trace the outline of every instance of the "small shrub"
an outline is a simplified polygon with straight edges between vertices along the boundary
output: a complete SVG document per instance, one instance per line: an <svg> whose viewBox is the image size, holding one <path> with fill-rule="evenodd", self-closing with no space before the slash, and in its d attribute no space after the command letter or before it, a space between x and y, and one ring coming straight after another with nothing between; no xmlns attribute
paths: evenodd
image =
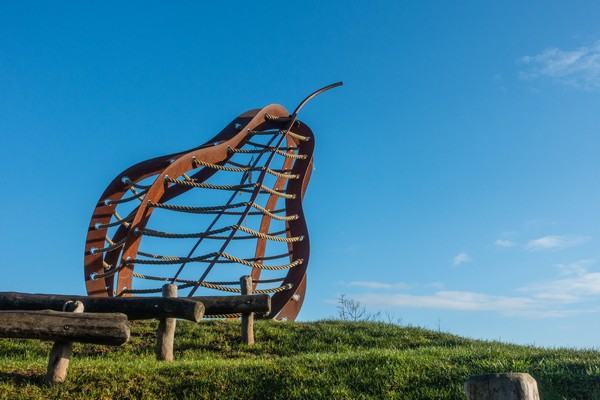
<svg viewBox="0 0 600 400"><path fill-rule="evenodd" d="M363 322L377 322L381 321L381 312L372 313L367 311L365 306L363 306L360 302L348 297L344 294L340 294L337 303L338 316L341 321Z"/></svg>

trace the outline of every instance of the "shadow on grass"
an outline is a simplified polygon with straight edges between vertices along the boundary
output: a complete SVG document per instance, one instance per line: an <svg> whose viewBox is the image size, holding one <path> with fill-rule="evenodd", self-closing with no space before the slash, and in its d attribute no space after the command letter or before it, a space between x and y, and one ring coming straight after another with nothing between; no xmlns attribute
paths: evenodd
<svg viewBox="0 0 600 400"><path fill-rule="evenodd" d="M32 371L30 372L28 371L23 373L11 372L4 372L0 373L0 382L11 383L19 387L23 387L32 385L39 386L47 386L47 384L44 378L46 378L38 371Z"/></svg>

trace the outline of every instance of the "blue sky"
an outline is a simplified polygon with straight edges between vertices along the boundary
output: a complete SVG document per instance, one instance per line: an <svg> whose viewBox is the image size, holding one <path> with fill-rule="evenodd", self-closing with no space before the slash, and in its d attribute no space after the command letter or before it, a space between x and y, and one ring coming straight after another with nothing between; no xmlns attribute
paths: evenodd
<svg viewBox="0 0 600 400"><path fill-rule="evenodd" d="M304 204L312 247L307 298L299 318L308 321L336 315L335 302L341 292L362 302L369 309L402 318L403 323L439 329L466 336L548 346L598 347L600 323L600 187L598 183L600 140L600 4L592 1L412 2L405 1L280 3L276 2L179 3L53 2L0 3L0 170L5 174L0 205L0 291L84 293L83 252L87 225L96 201L110 180L128 166L151 157L195 147L211 137L240 112L278 102L290 110L311 91L342 79L345 86L317 97L299 116L316 134L315 168Z"/></svg>

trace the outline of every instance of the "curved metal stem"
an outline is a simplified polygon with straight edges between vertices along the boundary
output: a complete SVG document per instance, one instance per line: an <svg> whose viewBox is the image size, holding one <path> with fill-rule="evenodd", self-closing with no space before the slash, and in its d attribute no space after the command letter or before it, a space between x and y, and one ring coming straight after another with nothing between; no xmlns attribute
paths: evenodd
<svg viewBox="0 0 600 400"><path fill-rule="evenodd" d="M295 117L303 106L309 101L313 98L322 93L333 88L344 85L342 81L340 81L322 88L314 92L308 96L297 106L292 115L292 117Z"/></svg>

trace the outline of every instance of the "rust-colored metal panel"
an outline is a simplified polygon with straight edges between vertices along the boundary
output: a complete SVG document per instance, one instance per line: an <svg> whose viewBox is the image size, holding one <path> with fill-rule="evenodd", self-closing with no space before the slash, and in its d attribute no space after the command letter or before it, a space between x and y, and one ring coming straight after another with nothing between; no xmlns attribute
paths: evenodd
<svg viewBox="0 0 600 400"><path fill-rule="evenodd" d="M125 170L111 182L98 201L89 224L84 257L84 270L87 293L93 296L127 296L146 293L158 293L164 283L177 283L181 294L196 295L198 290L207 292L218 290L234 293L239 291L239 276L251 274L255 292L272 293L272 311L269 317L292 320L296 318L304 299L310 250L308 230L302 207L302 202L313 166L314 135L308 126L297 119L298 111L310 98L339 84L324 88L308 96L291 115L281 105L271 105L259 110L252 110L238 116L218 134L206 143L190 150L159 157L139 163Z"/></svg>

